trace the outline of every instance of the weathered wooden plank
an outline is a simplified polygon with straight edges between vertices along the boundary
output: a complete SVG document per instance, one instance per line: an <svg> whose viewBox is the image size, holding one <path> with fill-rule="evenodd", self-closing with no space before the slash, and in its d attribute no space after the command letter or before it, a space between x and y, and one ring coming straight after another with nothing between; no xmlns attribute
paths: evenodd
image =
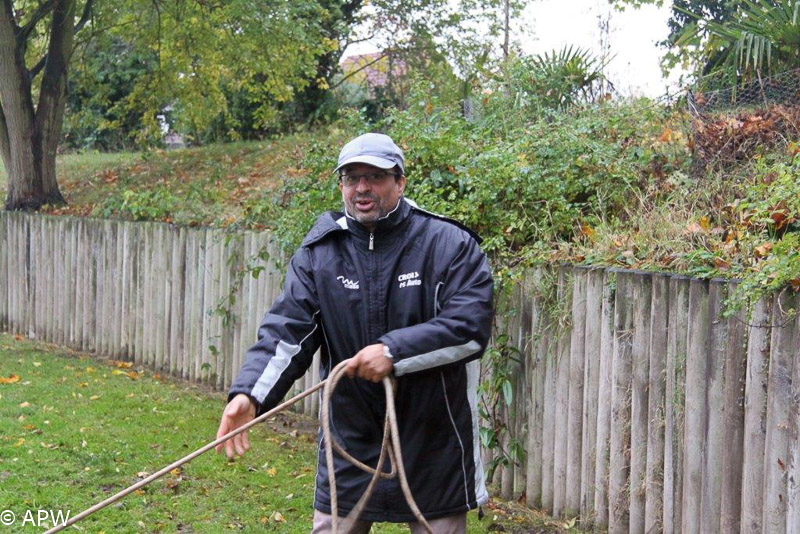
<svg viewBox="0 0 800 534"><path fill-rule="evenodd" d="M724 414L722 438L722 450L721 513L720 526L722 532L740 532L741 500L744 455L743 451L744 425L744 392L746 376L746 326L747 316L744 308L728 318L727 338L725 344L725 370L723 400ZM735 283L731 282L727 287L728 294L736 289Z"/></svg>
<svg viewBox="0 0 800 534"><path fill-rule="evenodd" d="M800 315L795 317L792 345L793 350L792 377L789 422L789 434L786 496L787 494L786 530L787 534L800 534ZM800 305L800 299L795 298L795 306Z"/></svg>
<svg viewBox="0 0 800 534"><path fill-rule="evenodd" d="M543 301L541 293L542 269L536 269L526 277L526 283L531 289L531 322L529 326L532 343L532 350L528 356L531 373L531 401L528 416L528 437L526 445L527 455L527 482L526 486L527 506L534 508L542 508L542 474L543 470L542 449L544 440L543 429L545 375L547 352L547 331L546 314L543 308Z"/></svg>
<svg viewBox="0 0 800 534"><path fill-rule="evenodd" d="M689 300L689 326L686 369L684 448L684 464L682 514L682 528L684 532L702 532L701 511L703 458L702 454L706 429L705 408L705 397L707 362L710 345L710 329L709 290L707 282L693 279L690 283Z"/></svg>
<svg viewBox="0 0 800 534"><path fill-rule="evenodd" d="M786 530L786 517L787 487L786 468L788 460L789 428L791 407L793 360L796 350L792 347L794 332L794 320L787 316L787 311L797 307L797 298L787 290L773 300L771 346L767 400L767 428L765 441L763 510L762 523L764 532L782 532Z"/></svg>
<svg viewBox="0 0 800 534"><path fill-rule="evenodd" d="M648 392L646 482L644 532L657 532L662 530L663 504L664 440L665 388L669 317L669 277L655 273L652 277L652 292L650 316L649 363Z"/></svg>
<svg viewBox="0 0 800 534"><path fill-rule="evenodd" d="M78 350L82 349L84 345L84 332L86 297L87 267L89 259L86 241L85 226L85 219L81 218L74 218L72 227L74 244L75 263L74 264L74 294L71 317L72 321L72 335L73 347Z"/></svg>
<svg viewBox="0 0 800 534"><path fill-rule="evenodd" d="M755 534L762 532L764 455L766 431L766 415L772 303L769 297L763 297L755 303L748 326L748 332L744 412L743 468L741 515L741 532Z"/></svg>
<svg viewBox="0 0 800 534"><path fill-rule="evenodd" d="M585 361L586 309L586 298L588 271L584 268L577 267L572 270L571 322L568 381L567 440L567 454L564 516L574 516L580 514L581 498L581 485L583 425L583 404Z"/></svg>
<svg viewBox="0 0 800 534"><path fill-rule="evenodd" d="M93 261L92 238L91 225L89 220L83 219L81 226L82 254L85 259L82 271L82 300L81 317L82 321L81 330L82 337L81 342L81 350L85 352L91 352L91 341L93 334L93 317L91 310L94 305L93 276Z"/></svg>
<svg viewBox="0 0 800 534"><path fill-rule="evenodd" d="M44 262L42 256L42 237L45 233L42 228L43 218L34 219L26 214L25 219L29 224L28 247L28 256L26 270L32 296L29 302L32 309L32 320L25 334L34 337L38 335L40 340L44 340L44 328L42 328L43 316L44 295L43 286L46 279L44 272Z"/></svg>
<svg viewBox="0 0 800 534"><path fill-rule="evenodd" d="M689 281L687 277L672 276L669 282L669 329L667 335L666 373L665 394L666 399L665 412L665 433L663 511L663 532L668 533L679 532L682 524L683 452L684 432L685 370L688 336Z"/></svg>
<svg viewBox="0 0 800 534"><path fill-rule="evenodd" d="M177 235L176 239L177 245L173 247L173 259L172 268L173 290L171 311L170 362L170 372L175 376L183 376L184 356L185 352L184 341L184 316L183 309L187 306L186 291L186 267L187 231L185 227L173 230Z"/></svg>
<svg viewBox="0 0 800 534"><path fill-rule="evenodd" d="M649 351L651 328L652 279L650 273L633 273L633 300L632 304L633 322L633 334L631 350L632 367L631 398L630 468L629 477L630 498L629 507L629 532L642 534L645 530L646 479L648 428L648 413Z"/></svg>
<svg viewBox="0 0 800 534"><path fill-rule="evenodd" d="M76 322L75 315L77 295L78 277L77 265L79 260L77 254L77 226L75 218L70 217L66 219L66 234L68 242L66 261L66 300L65 304L66 324L66 344L71 347L76 347Z"/></svg>
<svg viewBox="0 0 800 534"><path fill-rule="evenodd" d="M586 290L584 349L584 384L582 434L582 445L580 500L580 513L582 518L590 518L594 516L594 499L598 404L603 401L598 398L601 343L603 292L603 275L601 270L593 269L587 273Z"/></svg>
<svg viewBox="0 0 800 534"><path fill-rule="evenodd" d="M169 369L168 355L169 343L169 332L170 326L169 319L171 291L171 263L172 255L171 250L172 246L171 235L168 225L160 224L157 226L158 242L157 255L158 259L157 266L157 298L156 302L158 307L157 322L157 344L156 351L157 359L156 368L162 371Z"/></svg>
<svg viewBox="0 0 800 534"><path fill-rule="evenodd" d="M614 532L629 531L629 467L630 441L633 320L632 308L633 286L632 274L622 271L616 271L616 287L614 311L614 343L612 361L613 384L611 396L610 462L608 490L609 508L609 531Z"/></svg>
<svg viewBox="0 0 800 534"><path fill-rule="evenodd" d="M187 231L186 265L187 271L185 276L186 282L186 300L187 304L184 310L184 341L185 351L182 369L182 378L195 380L195 363L197 355L196 333L196 304L198 292L197 271L199 253L198 249L197 230Z"/></svg>
<svg viewBox="0 0 800 534"><path fill-rule="evenodd" d="M204 382L208 380L208 366L210 366L210 358L208 349L209 345L208 341L209 331L209 316L207 312L210 308L210 296L212 288L211 283L211 267L213 259L213 250L210 245L209 230L204 228L199 245L202 257L202 263L199 267L199 271L198 275L201 281L200 286L202 288L200 304L198 308L198 357L199 355L197 374L197 380ZM205 365L206 369L202 369Z"/></svg>
<svg viewBox="0 0 800 534"><path fill-rule="evenodd" d="M519 331L519 363L520 371L517 376L516 431L517 440L523 448L527 441L528 427L528 414L530 410L531 396L531 381L530 354L532 350L532 338L530 330L532 310L532 294L533 288L526 284L526 279L522 278L519 283L520 287L520 314L518 327ZM527 477L527 463L524 456L515 462L514 469L514 496L521 496L526 493Z"/></svg>
<svg viewBox="0 0 800 534"><path fill-rule="evenodd" d="M565 320L559 327L557 346L555 406L556 413L560 415L555 418L555 445L553 465L554 469L553 515L558 517L563 514L566 504L566 480L567 462L568 418L563 415L568 413L569 371L570 359L569 361L571 332ZM571 301L571 281L566 267L560 267L558 273L558 281L557 302L566 305Z"/></svg>
<svg viewBox="0 0 800 534"><path fill-rule="evenodd" d="M119 349L121 358L127 360L133 360L131 337L135 317L132 298L134 294L135 283L133 279L135 271L134 267L136 260L136 247L133 241L133 225L122 221L119 225L120 233L122 266L121 295L119 315Z"/></svg>
<svg viewBox="0 0 800 534"><path fill-rule="evenodd" d="M558 338L560 334L552 307L553 303L547 301L544 305L550 307L545 323L547 342L545 346L546 351L542 356L542 362L545 367L544 388L544 411L542 417L542 506L548 513L553 514L554 484L555 435L556 421L556 382L558 363ZM546 283L550 283L553 273L546 273Z"/></svg>
<svg viewBox="0 0 800 534"><path fill-rule="evenodd" d="M720 532L720 523L721 499L724 409L723 405L726 343L728 336L728 322L721 316L724 310L725 284L723 280L715 279L710 282L709 294L710 318L710 349L707 354L705 382L705 437L703 451L701 517L701 524L704 532Z"/></svg>
<svg viewBox="0 0 800 534"><path fill-rule="evenodd" d="M34 335L34 287L30 282L26 281L25 288L26 289L25 296L25 307L26 311L24 328L22 334L28 337ZM24 231L23 238L25 242L25 252L22 273L26 274L31 272L32 263L34 259L31 244L31 238L33 218L26 214L23 215L24 227Z"/></svg>
<svg viewBox="0 0 800 534"><path fill-rule="evenodd" d="M145 344L144 333L146 329L145 322L147 316L145 307L146 305L146 292L145 281L147 277L147 242L148 238L147 233L148 225L136 225L135 241L137 249L136 255L137 261L135 266L136 270L135 305L136 324L134 338L134 354L136 363L141 365L145 360Z"/></svg>
<svg viewBox="0 0 800 534"><path fill-rule="evenodd" d="M230 374L230 367L233 350L232 331L234 323L228 321L228 317L235 318L235 300L237 295L233 288L234 274L232 270L237 266L236 253L236 237L232 234L221 236L223 240L223 253L221 267L221 293L218 305L223 307L227 315L220 317L220 343L222 348L220 358L216 383L216 389L220 390L225 387L227 378Z"/></svg>
<svg viewBox="0 0 800 534"><path fill-rule="evenodd" d="M595 493L594 500L595 524L601 528L607 528L609 521L609 474L611 415L611 408L613 381L613 358L614 336L616 277L614 273L602 271L602 307L600 327L600 357L599 362L597 424L594 482Z"/></svg>
<svg viewBox="0 0 800 534"><path fill-rule="evenodd" d="M241 332L243 325L243 315L245 307L244 297L245 276L248 276L245 270L247 257L246 241L247 237L246 233L238 236L234 244L234 253L237 259L231 266L230 274L232 283L236 288L233 306L233 318L228 327L231 343L231 349L226 364L226 376L224 381L223 388L229 388L235 375L239 368L239 357L241 353Z"/></svg>

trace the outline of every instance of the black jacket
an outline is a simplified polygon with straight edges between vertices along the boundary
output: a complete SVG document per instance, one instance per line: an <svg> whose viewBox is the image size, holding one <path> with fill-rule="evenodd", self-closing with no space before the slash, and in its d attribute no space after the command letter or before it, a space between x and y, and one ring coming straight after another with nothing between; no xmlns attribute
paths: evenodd
<svg viewBox="0 0 800 534"><path fill-rule="evenodd" d="M396 406L404 464L412 493L423 514L430 519L466 512L487 501L478 444L477 405L478 359L486 348L490 334L493 284L488 264L475 236L453 221L422 211L403 197L394 211L379 221L373 234L343 213L329 212L321 215L289 263L283 292L261 323L257 339L230 390L229 398L243 392L258 401L260 414L277 405L293 384L309 368L315 351L321 346L321 376L325 377L333 366L371 344L381 342L389 347L398 384ZM333 436L355 457L373 467L378 461L385 410L383 385L345 378L338 384L331 408ZM361 518L365 520L402 522L414 520L396 480L381 480ZM334 454L340 514L345 514L355 505L371 477ZM330 514L330 500L323 446L320 439L314 508Z"/></svg>

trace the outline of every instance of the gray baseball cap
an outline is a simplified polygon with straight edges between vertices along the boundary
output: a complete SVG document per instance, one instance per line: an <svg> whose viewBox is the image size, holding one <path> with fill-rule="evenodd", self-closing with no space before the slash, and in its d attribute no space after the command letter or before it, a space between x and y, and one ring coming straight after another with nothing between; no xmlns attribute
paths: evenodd
<svg viewBox="0 0 800 534"><path fill-rule="evenodd" d="M390 169L397 165L404 174L404 157L402 149L396 145L389 136L377 133L366 133L348 142L342 149L339 155L338 164L334 172L349 164L356 163L362 163L383 169Z"/></svg>

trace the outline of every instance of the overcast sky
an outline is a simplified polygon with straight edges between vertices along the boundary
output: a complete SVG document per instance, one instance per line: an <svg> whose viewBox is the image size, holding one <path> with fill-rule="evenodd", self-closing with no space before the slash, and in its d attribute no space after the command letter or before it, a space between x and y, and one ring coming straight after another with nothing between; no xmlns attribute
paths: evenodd
<svg viewBox="0 0 800 534"><path fill-rule="evenodd" d="M609 64L607 75L616 88L625 94L646 95L656 98L665 92L669 81L663 79L660 68L660 59L664 52L656 43L665 39L668 34L667 21L669 17L671 2L666 2L664 7L646 6L636 10L629 8L622 12L612 10L606 0L539 0L530 2L519 22L520 43L525 52L534 53L558 49L570 44L590 49L600 54L601 35L597 17L610 17L610 45L612 58Z"/></svg>
<svg viewBox="0 0 800 534"><path fill-rule="evenodd" d="M667 21L669 17L671 2L667 0L664 7L646 6L636 10L630 8L623 12L615 11L609 7L607 0L532 0L520 18L512 24L513 30L512 37L526 53L538 53L562 48L566 44L590 49L597 54L601 54L601 34L598 23L598 16L610 17L610 46L612 58L607 69L607 75L616 88L625 95L646 95L652 97L662 96L669 84L674 92L676 87L677 73L670 82L662 78L659 61L664 52L656 44L668 35ZM376 47L368 44L346 50L345 55L377 51Z"/></svg>

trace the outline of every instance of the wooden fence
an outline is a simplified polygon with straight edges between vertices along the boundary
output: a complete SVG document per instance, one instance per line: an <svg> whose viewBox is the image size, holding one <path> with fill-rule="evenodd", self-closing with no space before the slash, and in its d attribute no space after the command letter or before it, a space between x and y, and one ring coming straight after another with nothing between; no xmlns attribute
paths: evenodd
<svg viewBox="0 0 800 534"><path fill-rule="evenodd" d="M515 287L506 325L512 344L521 355L513 370L515 398L507 424L512 439L521 440L527 452L526 461L497 471L495 481L508 499L524 492L529 506L542 507L555 516L579 516L586 522L614 532L800 532L800 319L787 312L799 305L797 295L790 291L764 299L726 319L723 315L724 299L733 286L721 280L706 281L653 273L562 267L556 283L540 270ZM557 299L545 296L556 285Z"/></svg>
<svg viewBox="0 0 800 534"><path fill-rule="evenodd" d="M731 317L722 317L723 303L731 284L650 273L564 267L555 272L537 271L515 287L504 325L520 358L512 362L514 401L507 414L508 439L523 443L526 460L496 471L495 481L503 496L517 498L525 491L527 503L557 516L574 516L612 532L800 532L800 319L785 313L798 305L798 296L789 292L765 299ZM174 227L162 224L67 218L0 212L0 329L112 358L131 360L159 371L226 389L241 364L246 349L255 339L258 322L279 292L282 264L268 234ZM319 381L317 363L294 391ZM318 400L312 395L301 411L316 414ZM243 269L264 269L258 278L242 273Z"/></svg>

